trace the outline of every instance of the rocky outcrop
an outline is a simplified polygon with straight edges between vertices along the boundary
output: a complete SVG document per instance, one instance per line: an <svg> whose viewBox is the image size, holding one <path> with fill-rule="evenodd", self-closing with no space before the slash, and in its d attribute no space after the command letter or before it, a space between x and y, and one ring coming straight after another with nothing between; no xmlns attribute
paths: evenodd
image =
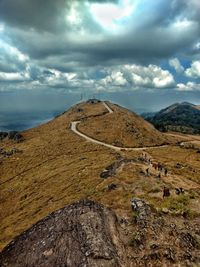
<svg viewBox="0 0 200 267"><path fill-rule="evenodd" d="M8 133L6 132L0 132L0 141L1 141L7 137L8 135Z"/></svg>
<svg viewBox="0 0 200 267"><path fill-rule="evenodd" d="M138 198L135 198L131 200L132 210L136 212L137 214L137 223L141 223L143 224L147 222L151 214L151 210L149 205L143 200Z"/></svg>
<svg viewBox="0 0 200 267"><path fill-rule="evenodd" d="M133 159L120 158L120 159L114 162L108 166L100 173L100 177L104 179L106 179L115 175L116 174L118 169L124 165L127 164L134 162L136 161Z"/></svg>
<svg viewBox="0 0 200 267"><path fill-rule="evenodd" d="M94 98L93 99L89 99L88 98L87 103L92 104L97 104L101 102L102 101Z"/></svg>
<svg viewBox="0 0 200 267"><path fill-rule="evenodd" d="M8 133L8 139L18 142L19 142L23 141L23 137L21 133L20 135L20 133L16 131L12 131Z"/></svg>
<svg viewBox="0 0 200 267"><path fill-rule="evenodd" d="M51 214L36 224L13 241L3 250L0 256L0 266L5 267L31 267L35 266L40 267L62 267L114 267L123 266L124 258L124 252L123 245L119 238L118 226L117 219L114 213L100 204L89 200L83 200L71 205L70 205Z"/></svg>
<svg viewBox="0 0 200 267"><path fill-rule="evenodd" d="M22 142L24 139L21 133L20 133L16 131L12 131L8 132L0 132L0 141L5 140L3 139L8 138L10 140L12 140L16 142Z"/></svg>

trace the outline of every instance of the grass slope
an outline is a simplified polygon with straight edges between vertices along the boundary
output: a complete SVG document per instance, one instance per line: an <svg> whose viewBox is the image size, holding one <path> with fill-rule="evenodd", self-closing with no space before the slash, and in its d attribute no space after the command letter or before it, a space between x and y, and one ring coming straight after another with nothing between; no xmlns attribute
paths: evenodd
<svg viewBox="0 0 200 267"><path fill-rule="evenodd" d="M179 185L188 189L187 208L195 213L199 197L198 193L200 182L198 174L200 170L199 155L193 150L172 146L165 148L153 149L149 151L155 162L160 162L167 165L170 173L169 177L158 181L153 170L150 177L146 177L142 173L147 167L146 163L141 162L128 164L121 167L114 176L105 180L100 178L100 174L107 166L116 161L119 156L133 159L137 159L141 152L125 151L118 153L105 147L87 142L70 130L70 122L84 118L105 113L105 107L101 104L92 105L83 103L73 107L67 112L48 123L39 127L24 132L25 142L16 144L6 140L1 143L1 147L7 149L18 148L24 152L20 154L15 154L10 157L0 157L0 164L0 248L2 248L16 236L51 212L77 200L84 198L94 199L116 210L118 214L122 214L126 216L131 216L130 200L133 196L142 197L149 201L156 208L169 207L180 200L175 195L169 200L162 200L162 188L164 184L174 188ZM123 115L120 119L117 113L119 132L124 126L123 119L127 113L127 118L134 116L130 112L111 105L113 109ZM111 138L108 134L103 118L102 124L98 124L103 139L110 141L115 128L111 128ZM165 136L155 131L153 127L148 125L157 137L161 136L157 144L165 140ZM117 183L117 189L109 192L106 188L111 183ZM106 119L106 123L110 122L111 126L115 119L110 115L103 115ZM87 118L87 122L94 124L101 117ZM183 169L176 169L177 161L184 165ZM132 142L123 145L139 144ZM194 197L190 200L190 195ZM102 135L105 130L105 136Z"/></svg>

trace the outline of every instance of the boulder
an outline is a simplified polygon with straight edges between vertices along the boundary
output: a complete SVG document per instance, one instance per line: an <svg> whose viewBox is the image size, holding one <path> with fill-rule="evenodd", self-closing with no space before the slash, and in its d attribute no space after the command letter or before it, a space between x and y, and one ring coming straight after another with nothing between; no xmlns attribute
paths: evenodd
<svg viewBox="0 0 200 267"><path fill-rule="evenodd" d="M124 266L124 248L119 236L118 222L115 214L110 210L98 203L88 200L83 200L56 211L51 214L31 227L31 228L19 236L4 249L0 255L0 267L31 267L35 266L40 267L59 267L63 266L72 267L117 267Z"/></svg>
<svg viewBox="0 0 200 267"><path fill-rule="evenodd" d="M117 188L117 185L113 183L112 183L107 186L107 187L109 191L114 190Z"/></svg>
<svg viewBox="0 0 200 267"><path fill-rule="evenodd" d="M132 210L136 212L137 213L137 217L136 219L138 223L142 223L142 224L147 222L151 214L151 209L149 205L143 200L138 198L135 198L131 200L131 202Z"/></svg>
<svg viewBox="0 0 200 267"><path fill-rule="evenodd" d="M8 139L13 140L16 142L20 142L23 141L23 138L22 134L18 133L20 132L14 131L12 131L8 133Z"/></svg>
<svg viewBox="0 0 200 267"><path fill-rule="evenodd" d="M7 137L8 135L8 133L6 132L0 132L0 141L1 141Z"/></svg>

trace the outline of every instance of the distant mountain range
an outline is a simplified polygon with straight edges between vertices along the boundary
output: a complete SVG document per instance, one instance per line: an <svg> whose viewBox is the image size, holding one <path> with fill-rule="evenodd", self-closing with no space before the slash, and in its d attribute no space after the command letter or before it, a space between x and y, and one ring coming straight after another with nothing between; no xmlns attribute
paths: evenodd
<svg viewBox="0 0 200 267"><path fill-rule="evenodd" d="M164 132L169 131L175 131L190 134L199 134L200 132L200 106L195 105L187 102L182 102L184 103L176 103L156 113L149 113L143 114L143 117L148 121L154 125L157 129Z"/></svg>

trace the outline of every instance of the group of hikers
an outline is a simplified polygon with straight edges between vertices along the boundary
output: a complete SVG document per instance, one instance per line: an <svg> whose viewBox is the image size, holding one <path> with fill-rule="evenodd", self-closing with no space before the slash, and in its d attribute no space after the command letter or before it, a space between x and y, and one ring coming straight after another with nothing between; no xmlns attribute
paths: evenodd
<svg viewBox="0 0 200 267"><path fill-rule="evenodd" d="M162 176L163 173L165 177L166 175L167 177L168 171L166 167L165 167L160 163L153 162L152 158L146 153L144 153L138 158L141 160L149 164L151 166L146 169L146 175L149 176L150 174L150 167L154 168L157 173L158 173L156 177L159 178L163 177Z"/></svg>
<svg viewBox="0 0 200 267"><path fill-rule="evenodd" d="M163 198L168 197L171 195L170 190L170 189L164 186L163 191ZM182 188L175 188L175 192L177 195L184 194L185 190L181 187Z"/></svg>
<svg viewBox="0 0 200 267"><path fill-rule="evenodd" d="M157 171L157 176L155 177L160 179L164 174L165 178L168 174L168 169L160 163L153 162L152 158L146 153L142 153L142 154L139 158L140 160L145 162L145 163L149 164L149 166L145 171L146 176L149 176L150 174L150 167L151 167ZM168 197L170 197L171 193L170 194L170 189L168 187L164 186L163 191L163 198ZM175 188L175 192L177 195L184 194L184 189L182 188Z"/></svg>

